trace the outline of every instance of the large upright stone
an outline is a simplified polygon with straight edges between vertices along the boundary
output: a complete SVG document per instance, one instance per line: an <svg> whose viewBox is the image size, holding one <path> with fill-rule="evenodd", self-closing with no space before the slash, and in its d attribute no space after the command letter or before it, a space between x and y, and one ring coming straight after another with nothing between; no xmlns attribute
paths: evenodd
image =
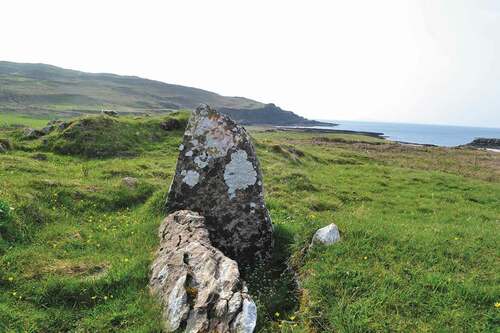
<svg viewBox="0 0 500 333"><path fill-rule="evenodd" d="M180 150L176 171L169 193L167 204L169 212L185 209L197 212L205 217L212 244L228 256L236 260L241 264L250 264L269 257L272 245L272 227L270 218L264 202L262 176L254 148L245 129L206 105L202 105L194 111L189 121Z"/></svg>

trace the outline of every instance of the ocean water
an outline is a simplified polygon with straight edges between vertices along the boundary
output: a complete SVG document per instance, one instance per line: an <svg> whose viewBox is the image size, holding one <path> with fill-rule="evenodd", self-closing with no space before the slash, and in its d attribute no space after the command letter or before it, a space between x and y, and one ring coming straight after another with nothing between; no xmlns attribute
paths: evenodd
<svg viewBox="0 0 500 333"><path fill-rule="evenodd" d="M332 120L327 122L339 124L338 126L323 128L330 128L340 130L347 130L383 133L389 140L423 144L430 144L450 147L469 143L476 138L500 138L500 128L467 127L463 126L428 125L404 123L395 123L375 122ZM323 126L315 126L320 129Z"/></svg>

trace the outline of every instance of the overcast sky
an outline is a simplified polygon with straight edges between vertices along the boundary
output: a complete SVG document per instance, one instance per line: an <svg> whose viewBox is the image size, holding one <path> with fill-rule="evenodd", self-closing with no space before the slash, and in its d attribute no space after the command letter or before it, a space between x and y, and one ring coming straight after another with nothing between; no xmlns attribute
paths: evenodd
<svg viewBox="0 0 500 333"><path fill-rule="evenodd" d="M320 1L264 0L137 1L49 0L1 0L0 5L0 60L23 62L41 62L78 70L132 75L201 88L225 95L243 96L265 102L271 102L310 118L456 124L500 127L500 0L331 0Z"/></svg>

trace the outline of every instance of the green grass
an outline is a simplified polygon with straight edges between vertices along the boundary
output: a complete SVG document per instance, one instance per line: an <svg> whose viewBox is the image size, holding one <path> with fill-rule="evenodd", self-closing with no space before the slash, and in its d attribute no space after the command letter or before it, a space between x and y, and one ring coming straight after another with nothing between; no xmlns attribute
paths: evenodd
<svg viewBox="0 0 500 333"><path fill-rule="evenodd" d="M259 332L377 332L381 331L418 332L495 332L500 323L500 310L494 306L500 299L499 276L500 154L462 149L406 147L366 137L343 135L253 131L252 132L263 170L267 204L275 226L276 250L272 265L244 272L259 307ZM11 139L15 148L0 156L0 208L9 206L8 215L0 215L0 332L24 332L159 332L160 310L147 291L149 268L158 242L156 231L164 215L162 207L175 167L182 131L165 132L155 137L159 119L121 117L109 123L93 122L103 117L92 117L92 125L50 134L47 145L42 140L20 141L19 129L8 127L0 129L0 137ZM342 240L333 246L307 249L315 229L335 222L340 228ZM291 272L284 270L287 264L295 268L300 279L300 295L296 298ZM121 181L126 175L139 178L139 187L127 188ZM118 147L106 155L83 152L101 152L103 147L113 143ZM55 147L74 147L64 151ZM78 133L68 137L63 133Z"/></svg>
<svg viewBox="0 0 500 333"><path fill-rule="evenodd" d="M0 112L0 128L3 128L15 126L40 127L43 127L48 121L52 119L48 116L44 116L37 118L33 117L33 116L14 113L6 113Z"/></svg>

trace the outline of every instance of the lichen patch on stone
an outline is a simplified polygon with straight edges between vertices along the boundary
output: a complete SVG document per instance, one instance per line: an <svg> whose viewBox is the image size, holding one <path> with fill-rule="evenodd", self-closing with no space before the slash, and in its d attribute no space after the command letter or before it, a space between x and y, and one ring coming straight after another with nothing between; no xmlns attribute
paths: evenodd
<svg viewBox="0 0 500 333"><path fill-rule="evenodd" d="M203 153L193 159L195 163L196 163L198 167L202 169L206 167L208 164L208 162L210 159L211 158L204 153Z"/></svg>
<svg viewBox="0 0 500 333"><path fill-rule="evenodd" d="M236 190L241 190L246 188L255 184L257 180L257 173L252 164L247 158L247 153L243 150L238 150L231 154L231 161L226 166L224 174L224 180L228 188L228 192L230 199L234 198L236 194Z"/></svg>
<svg viewBox="0 0 500 333"><path fill-rule="evenodd" d="M196 171L192 170L188 170L185 175L183 179L183 182L190 186L191 188L198 184L199 178L199 173Z"/></svg>

